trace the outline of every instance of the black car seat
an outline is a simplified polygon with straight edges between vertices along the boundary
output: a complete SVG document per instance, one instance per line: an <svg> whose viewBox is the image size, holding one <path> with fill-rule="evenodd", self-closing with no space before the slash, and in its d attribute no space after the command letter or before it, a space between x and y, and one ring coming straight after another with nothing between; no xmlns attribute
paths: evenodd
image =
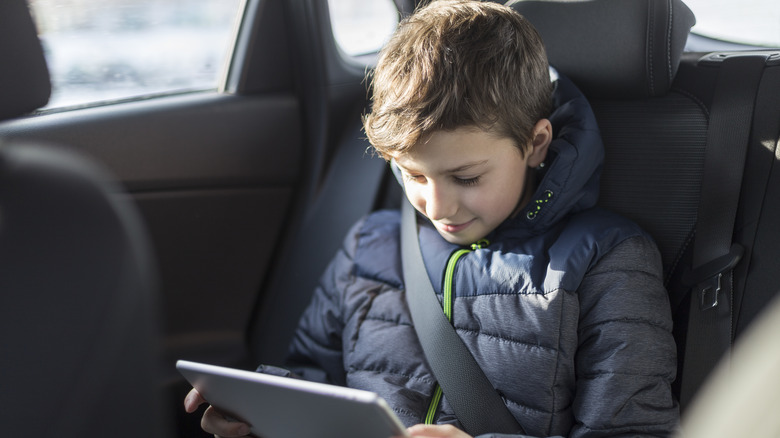
<svg viewBox="0 0 780 438"><path fill-rule="evenodd" d="M608 142L608 159L616 163L604 172L605 188L601 203L637 220L656 236L660 236L664 265L668 269L673 265L677 251L688 238L696 216L695 198L698 192L698 176L669 180L666 186L670 189L660 200L663 206L676 209L673 216L652 205L658 198L636 196L649 179L673 170L664 167L669 160L682 168L701 169L701 155L687 154L692 164L659 152L679 152L676 133L668 131L667 122L671 119L681 129L700 129L693 137L703 136L706 131L706 118L699 103L684 100L685 109L695 114L697 125L688 127L676 120L681 111L675 111L679 98L667 104L663 98L669 93L689 31L695 19L683 3L663 0L596 0L586 2L519 1L509 3L533 23L543 36L551 64L574 81L593 102L602 123L609 123L610 118L604 114L612 108L611 101L639 106L634 110L633 122L642 126L645 132L637 131L633 125L624 125L627 137ZM374 177L386 167L365 155L368 145L357 128L353 137L342 142L320 192L319 198L308 213L309 221L302 224L299 234L309 247L292 245L290 261L283 259L279 267L284 273L277 273L270 285L262 312L252 329L250 346L260 360L277 362L283 359L289 337L297 322L296 313L302 310L322 271L353 220L379 206L397 208L401 193L390 175L381 180ZM626 152L625 140L642 142L635 150L654 148L650 158L658 156L655 163L637 161L630 150ZM622 187L628 191L615 193L609 191ZM635 179L638 170L645 180ZM359 177L363 184L353 184ZM340 228L332 225L342 221ZM621 179L629 179L625 186Z"/></svg>
<svg viewBox="0 0 780 438"><path fill-rule="evenodd" d="M690 285L684 279L691 277L696 229L716 218L735 215L733 226L725 233L727 242L736 241L745 249L737 265L724 270L722 297L715 313L726 322L725 347L746 328L760 310L780 289L773 275L777 268L780 233L775 225L780 210L777 179L780 175L775 157L780 120L776 98L780 81L780 60L774 52L740 54L728 53L684 53L684 46L695 17L680 0L593 0L585 2L516 1L512 5L540 29L552 64L581 88L593 105L606 147L600 204L635 220L654 236L661 251L675 318L675 332L679 349L680 371L684 360L706 356L704 367L678 374L678 396L684 379L690 382L684 396L684 408L723 351L698 337L691 344L702 344L710 353L686 352L686 338L689 328ZM374 176L385 168L364 156L367 145L356 128L355 135L341 144L318 198L299 230L300 244L292 244L280 260L279 269L269 285L258 317L250 328L250 348L257 361L271 363L283 362L285 350L299 315L331 254L335 252L351 219L380 206L397 206L399 191L386 172L382 181ZM715 90L733 91L756 108L735 110L728 117L745 119L750 137L742 141L748 148L742 155L748 169L740 185L742 170L738 160L723 162L717 153L708 158L709 138L731 128L717 108L729 107ZM736 214L723 206L700 205L699 199L713 188L701 189L705 174L719 174L718 166L739 169L737 180L726 183L727 188L736 188L739 202ZM756 86L740 88L730 82L736 64L758 65ZM354 185L356 168L365 183ZM323 231L323 224L333 224L346 222ZM340 180L338 174L350 174L349 180Z"/></svg>
<svg viewBox="0 0 780 438"><path fill-rule="evenodd" d="M770 221L780 206L773 202L769 183L780 126L780 106L774 97L780 93L778 52L724 53L682 53L694 16L681 1L653 0L599 0L573 3L522 1L512 5L537 26L545 41L550 61L579 85L594 107L606 148L600 204L634 219L654 236L661 250L675 319L675 334L678 344L679 371L675 389L684 410L717 361L767 302L779 291L778 282L768 277L774 269L768 261L778 257L761 248L779 243Z"/></svg>
<svg viewBox="0 0 780 438"><path fill-rule="evenodd" d="M120 189L103 170L86 158L58 147L0 141L0 407L0 422L4 435L65 437L116 436L164 436L165 421L158 391L160 366L157 360L157 318L154 301L155 274L144 230L134 207L119 197ZM24 115L46 103L50 90L49 76L33 22L25 0L3 0L0 9L0 120Z"/></svg>

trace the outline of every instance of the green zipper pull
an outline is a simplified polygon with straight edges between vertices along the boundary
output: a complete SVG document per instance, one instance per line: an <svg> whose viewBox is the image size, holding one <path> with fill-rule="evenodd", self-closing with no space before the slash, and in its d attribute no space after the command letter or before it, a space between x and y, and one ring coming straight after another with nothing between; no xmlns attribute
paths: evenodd
<svg viewBox="0 0 780 438"><path fill-rule="evenodd" d="M475 243L471 245L471 249L474 250L482 249L482 248L490 245L490 242L486 239L480 239Z"/></svg>

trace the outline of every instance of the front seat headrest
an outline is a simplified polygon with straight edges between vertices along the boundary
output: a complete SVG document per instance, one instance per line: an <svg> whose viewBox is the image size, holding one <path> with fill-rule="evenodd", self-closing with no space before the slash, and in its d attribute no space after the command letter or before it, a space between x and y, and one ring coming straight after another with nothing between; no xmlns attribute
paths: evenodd
<svg viewBox="0 0 780 438"><path fill-rule="evenodd" d="M45 105L48 101L51 93L50 78L41 44L38 38L36 28L25 0L1 0L0 5L0 67L0 116L0 120L16 117L30 112Z"/></svg>
<svg viewBox="0 0 780 438"><path fill-rule="evenodd" d="M544 41L550 64L574 81L587 96L601 98L625 98L630 99L660 96L667 93L675 76L690 29L695 23L695 16L681 0L594 0L570 2L531 0L517 0L507 3L527 18L539 31Z"/></svg>

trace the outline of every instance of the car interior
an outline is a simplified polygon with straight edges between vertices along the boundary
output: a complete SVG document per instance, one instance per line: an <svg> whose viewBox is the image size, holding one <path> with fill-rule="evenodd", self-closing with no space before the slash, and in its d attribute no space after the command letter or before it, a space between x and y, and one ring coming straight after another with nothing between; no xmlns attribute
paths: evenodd
<svg viewBox="0 0 780 438"><path fill-rule="evenodd" d="M127 421L129 412L137 411L139 419L128 424L124 434L162 436L166 419L159 389L157 282L149 241L141 219L131 201L123 194L123 188L99 165L63 149L33 141L0 139L0 212L2 226L0 252L2 304L0 308L1 356L0 424L8 427L11 434L51 436L98 436ZM49 77L34 27L24 2L3 3L0 30L0 53L6 63L20 68L3 68L1 75L2 119L22 114L45 103L50 89Z"/></svg>
<svg viewBox="0 0 780 438"><path fill-rule="evenodd" d="M327 4L317 0L247 0L224 86L218 91L179 94L62 111L40 112L51 92L45 57L25 0L0 2L0 273L2 341L0 345L0 421L10 433L52 436L95 436L108 430L115 436L207 436L199 428L200 414L184 414L181 401L190 388L173 366L177 358L252 370L259 364L283 365L289 341L319 277L351 224L373 210L399 207L402 194L384 160L372 155L360 122L369 105L365 75L375 57L345 58L333 39ZM775 275L780 257L780 150L780 50L750 48L714 50L688 34L696 19L682 0L596 0L576 2L525 0L511 3L541 32L551 65L574 81L592 103L606 148L599 204L633 219L654 237L661 251L678 344L678 378L674 389L684 417L710 374L780 291ZM415 9L414 0L394 0L402 17Z"/></svg>

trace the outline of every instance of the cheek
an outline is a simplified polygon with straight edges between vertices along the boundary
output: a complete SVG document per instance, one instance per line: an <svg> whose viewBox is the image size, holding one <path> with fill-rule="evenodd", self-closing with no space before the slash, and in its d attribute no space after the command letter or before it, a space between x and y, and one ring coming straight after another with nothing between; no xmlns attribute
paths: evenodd
<svg viewBox="0 0 780 438"><path fill-rule="evenodd" d="M425 212L425 201L419 189L413 184L404 183L404 190L407 198L412 205L417 209L423 213Z"/></svg>
<svg viewBox="0 0 780 438"><path fill-rule="evenodd" d="M513 211L517 201L516 197L513 192L505 191L495 191L489 196L483 196L480 201L480 208L484 213L487 216L494 218L505 218Z"/></svg>
<svg viewBox="0 0 780 438"><path fill-rule="evenodd" d="M523 196L525 183L522 178L513 178L506 181L480 193L473 197L471 203L473 207L481 212L484 217L493 218L494 221L502 221L514 212L520 201Z"/></svg>

